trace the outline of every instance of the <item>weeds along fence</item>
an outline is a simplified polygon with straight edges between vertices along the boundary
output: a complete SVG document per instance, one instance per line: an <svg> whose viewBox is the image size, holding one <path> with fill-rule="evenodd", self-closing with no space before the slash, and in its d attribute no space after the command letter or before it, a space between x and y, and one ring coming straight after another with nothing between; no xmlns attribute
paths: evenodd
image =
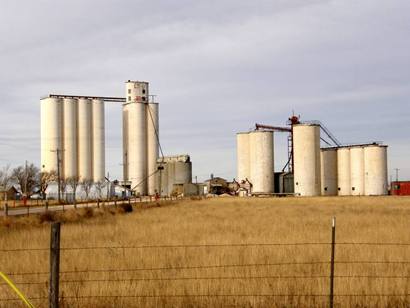
<svg viewBox="0 0 410 308"><path fill-rule="evenodd" d="M410 243L362 242L337 242L335 220L329 232L329 242L261 243L249 243L158 245L144 245L60 246L60 223L53 223L51 227L50 247L10 248L0 250L2 258L21 264L21 270L6 273L36 307L92 307L96 306L111 307L171 306L182 307L191 305L198 307L221 306L236 306L270 307L281 306L294 307L373 306L408 307L410 303ZM20 301L3 282L0 286L0 307L19 307ZM371 255L378 258L365 257L367 251L372 251Z"/></svg>

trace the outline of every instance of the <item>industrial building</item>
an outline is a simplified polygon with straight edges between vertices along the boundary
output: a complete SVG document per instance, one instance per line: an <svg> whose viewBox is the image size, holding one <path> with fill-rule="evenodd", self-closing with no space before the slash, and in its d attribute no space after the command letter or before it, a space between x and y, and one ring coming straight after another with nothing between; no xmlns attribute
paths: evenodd
<svg viewBox="0 0 410 308"><path fill-rule="evenodd" d="M391 183L391 193L392 195L401 196L410 196L410 181L395 181Z"/></svg>
<svg viewBox="0 0 410 308"><path fill-rule="evenodd" d="M105 169L105 134L104 101L98 98L76 96L54 95L50 95L41 99L41 172L47 172L54 171L59 173L62 178L67 178L77 176L82 180L91 180L95 182L104 181Z"/></svg>
<svg viewBox="0 0 410 308"><path fill-rule="evenodd" d="M300 196L339 196L386 195L388 191L387 170L387 147L379 142L354 145L342 145L321 122L317 121L300 122L299 117L292 116L287 123L289 127L282 127L257 124L254 131L237 133L237 183L244 183L249 181L251 189L250 195L271 194L294 194ZM284 133L289 133L288 142L288 160L281 172L274 172L273 163L273 133Z"/></svg>
<svg viewBox="0 0 410 308"><path fill-rule="evenodd" d="M172 195L178 192L186 194L186 187L184 190L183 186L188 184L192 184L192 164L189 155L185 154L186 155L167 156L157 159L157 171L155 178L158 185L157 191L166 196Z"/></svg>

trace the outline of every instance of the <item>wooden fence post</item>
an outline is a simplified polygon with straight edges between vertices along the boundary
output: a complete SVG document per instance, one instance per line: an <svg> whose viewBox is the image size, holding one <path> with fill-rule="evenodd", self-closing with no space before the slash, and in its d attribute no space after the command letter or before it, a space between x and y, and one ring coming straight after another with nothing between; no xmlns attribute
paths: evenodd
<svg viewBox="0 0 410 308"><path fill-rule="evenodd" d="M5 216L8 216L8 205L6 201L4 208Z"/></svg>
<svg viewBox="0 0 410 308"><path fill-rule="evenodd" d="M330 284L329 303L329 308L333 308L334 304L334 270L335 250L335 239L336 223L336 219L337 218L333 217L332 222L332 235L331 240L332 238L331 246L330 275Z"/></svg>
<svg viewBox="0 0 410 308"><path fill-rule="evenodd" d="M59 308L59 276L60 254L60 222L54 222L51 226L50 252L50 272L49 295L49 308Z"/></svg>

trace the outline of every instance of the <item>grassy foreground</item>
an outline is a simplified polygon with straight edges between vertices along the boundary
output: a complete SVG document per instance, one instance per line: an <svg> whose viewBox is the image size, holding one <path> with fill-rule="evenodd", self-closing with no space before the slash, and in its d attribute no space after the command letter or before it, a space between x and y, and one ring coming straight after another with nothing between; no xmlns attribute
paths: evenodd
<svg viewBox="0 0 410 308"><path fill-rule="evenodd" d="M317 307L328 306L329 277L330 245L248 246L206 246L207 244L320 243L329 243L331 238L331 217L337 217L336 242L385 243L410 243L410 198L386 197L362 197L330 198L220 198L197 201L178 201L147 209L137 208L131 213L121 215L108 211L66 213L71 219L60 217L63 221L61 246L66 248L89 247L126 247L122 248L108 248L61 250L61 283L62 307ZM410 296L404 297L397 295L410 294L410 246L402 245L383 246L338 244L336 248L336 262L367 261L363 263L337 263L335 267L335 295L335 303L335 307L410 307ZM0 252L0 271L12 274L36 272L40 274L10 276L27 295L32 298L36 307L47 307L47 288L49 251L45 250ZM24 223L11 221L0 223L0 249L48 248L50 229L46 219L32 218ZM19 307L18 302L1 302L1 299L15 297L5 285L0 286L0 307ZM201 245L205 246L171 247L173 245ZM169 247L151 247L164 245Z"/></svg>

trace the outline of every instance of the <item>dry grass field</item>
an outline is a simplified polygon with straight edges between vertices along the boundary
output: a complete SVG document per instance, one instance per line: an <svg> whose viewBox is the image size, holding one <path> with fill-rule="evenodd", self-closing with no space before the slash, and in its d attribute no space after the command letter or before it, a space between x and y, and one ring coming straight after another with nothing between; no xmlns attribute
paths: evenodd
<svg viewBox="0 0 410 308"><path fill-rule="evenodd" d="M373 243L410 243L410 198L382 197L322 198L222 198L168 202L159 207L137 208L131 213L120 215L100 210L94 213L84 210L81 214L67 213L62 226L61 283L62 307L328 307L330 259L331 220L334 215L337 219L336 236L335 293L335 307L410 307L410 245L369 245ZM36 307L48 307L47 290L50 225L38 218L30 217L4 221L0 226L0 271L6 272L31 299ZM7 302L2 299L15 297L5 285L0 284L0 307L20 307L17 302ZM6 251L6 249L46 248L42 250ZM255 245L272 243L289 245ZM35 272L39 274L15 275Z"/></svg>

